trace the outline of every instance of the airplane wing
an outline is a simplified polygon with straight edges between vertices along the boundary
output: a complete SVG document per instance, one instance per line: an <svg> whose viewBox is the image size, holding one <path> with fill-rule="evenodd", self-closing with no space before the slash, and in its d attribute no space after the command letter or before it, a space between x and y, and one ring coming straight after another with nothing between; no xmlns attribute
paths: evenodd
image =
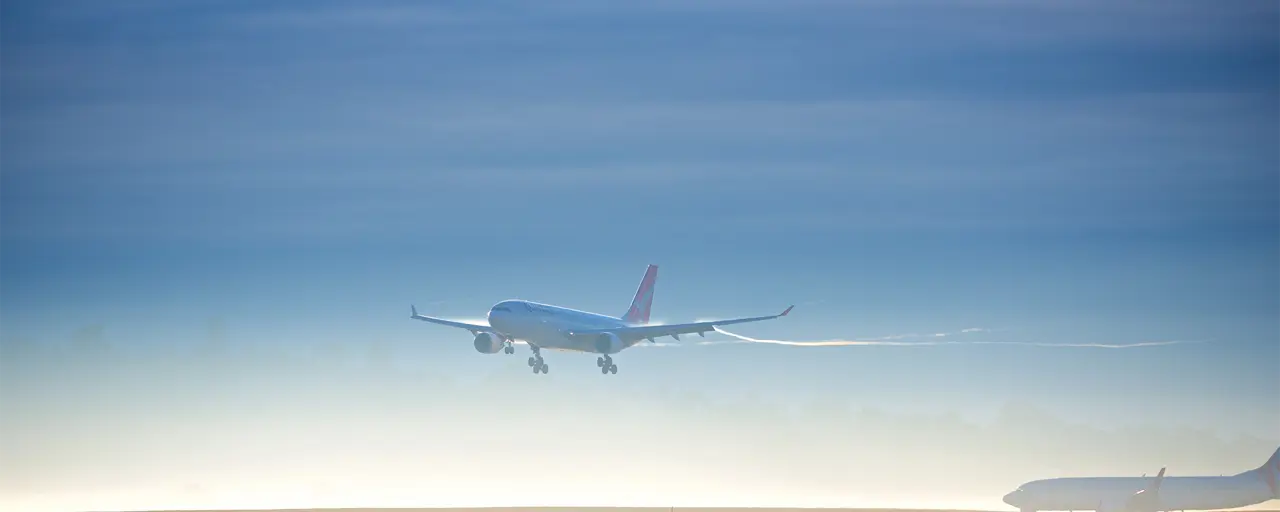
<svg viewBox="0 0 1280 512"><path fill-rule="evenodd" d="M629 342L648 338L651 342L653 338L668 336L678 339L678 335L696 333L700 335L713 330L717 326L760 321L773 319L785 316L795 307L791 306L779 314L766 316L730 319L691 323L659 325L650 325L600 329L572 330L566 333L571 336L586 336L607 333L614 334L624 341Z"/></svg>
<svg viewBox="0 0 1280 512"><path fill-rule="evenodd" d="M416 306L411 305L411 318L437 324L470 330L473 334L480 332L486 332L498 334L491 326L483 324L476 324L445 319L426 316L418 314L416 310Z"/></svg>

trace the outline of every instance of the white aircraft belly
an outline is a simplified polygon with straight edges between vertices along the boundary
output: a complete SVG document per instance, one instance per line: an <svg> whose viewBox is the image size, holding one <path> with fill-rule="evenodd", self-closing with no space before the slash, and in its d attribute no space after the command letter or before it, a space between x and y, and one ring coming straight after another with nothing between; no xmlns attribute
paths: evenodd
<svg viewBox="0 0 1280 512"><path fill-rule="evenodd" d="M1136 491L1128 492L1117 492L1079 493L1053 500L1044 509L1049 510L1096 510L1111 511L1122 510L1127 501Z"/></svg>
<svg viewBox="0 0 1280 512"><path fill-rule="evenodd" d="M1268 498L1242 489L1231 489L1229 490L1176 490L1166 493L1162 501L1165 506L1171 509L1184 510L1202 510L1236 508L1255 504Z"/></svg>
<svg viewBox="0 0 1280 512"><path fill-rule="evenodd" d="M532 339L523 338L541 348L562 351L595 352L594 347L586 340L571 339L562 335L556 334L557 335L533 337Z"/></svg>
<svg viewBox="0 0 1280 512"><path fill-rule="evenodd" d="M504 332L516 338L530 343L540 348L567 351L595 352L594 348L591 344L589 339L571 338L564 336L562 329L554 324L534 318L522 318L505 326Z"/></svg>

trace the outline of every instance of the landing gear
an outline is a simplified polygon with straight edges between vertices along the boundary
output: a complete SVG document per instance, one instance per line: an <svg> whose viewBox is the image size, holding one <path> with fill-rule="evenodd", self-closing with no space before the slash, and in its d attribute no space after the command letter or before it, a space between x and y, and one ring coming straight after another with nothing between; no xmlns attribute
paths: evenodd
<svg viewBox="0 0 1280 512"><path fill-rule="evenodd" d="M537 374L538 373L547 374L549 370L549 366L545 362L540 353L538 347L530 345L535 355L528 358L527 365L532 368L533 373Z"/></svg>
<svg viewBox="0 0 1280 512"><path fill-rule="evenodd" d="M613 363L611 358L607 355L597 358L597 366L600 367L602 374L617 374L617 366Z"/></svg>
<svg viewBox="0 0 1280 512"><path fill-rule="evenodd" d="M514 354L515 350L514 347L510 341L506 342L503 348L504 353L510 355L510 354Z"/></svg>

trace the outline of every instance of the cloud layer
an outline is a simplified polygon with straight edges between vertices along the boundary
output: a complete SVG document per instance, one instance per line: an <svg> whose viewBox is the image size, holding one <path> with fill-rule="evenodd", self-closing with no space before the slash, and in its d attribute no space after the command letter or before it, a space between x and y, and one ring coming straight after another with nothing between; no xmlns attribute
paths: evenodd
<svg viewBox="0 0 1280 512"><path fill-rule="evenodd" d="M268 506L288 507L525 504L672 504L739 503L796 505L999 507L998 496L1029 479L1071 475L1138 475L1168 464L1172 475L1232 473L1261 465L1280 439L1226 438L1211 431L1156 424L1102 430L1049 414L1033 403L1008 402L990 418L976 419L957 411L927 412L864 406L830 395L785 402L754 393L735 398L716 398L676 383L645 390L621 384L587 387L551 375L533 378L516 358L495 358L492 373L463 380L397 365L377 352L325 351L295 354L214 344L198 352L141 353L102 345L98 332L89 329L73 345L19 350L6 343L0 385L5 410L0 427L7 448L0 456L0 503L24 509ZM567 471L579 476L568 482L558 476Z"/></svg>

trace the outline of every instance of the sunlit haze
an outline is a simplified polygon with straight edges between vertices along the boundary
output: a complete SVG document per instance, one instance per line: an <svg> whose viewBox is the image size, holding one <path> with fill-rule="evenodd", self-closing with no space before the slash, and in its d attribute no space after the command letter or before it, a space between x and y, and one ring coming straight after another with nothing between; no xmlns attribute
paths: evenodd
<svg viewBox="0 0 1280 512"><path fill-rule="evenodd" d="M1076 476L1231 475L1259 467L1280 445L1280 13L1276 1L815 1L270 2L2 0L0 21L0 510L77 510L524 505L928 507L1009 510L1000 497L1031 479ZM786 317L640 345L617 354L618 374L602 376L591 354L546 351L549 374L531 374L526 343L514 355L477 353L470 332L409 319L411 303L423 314L481 322L498 300L521 299L622 316L648 264L660 265L651 320L666 324L790 312Z"/></svg>

